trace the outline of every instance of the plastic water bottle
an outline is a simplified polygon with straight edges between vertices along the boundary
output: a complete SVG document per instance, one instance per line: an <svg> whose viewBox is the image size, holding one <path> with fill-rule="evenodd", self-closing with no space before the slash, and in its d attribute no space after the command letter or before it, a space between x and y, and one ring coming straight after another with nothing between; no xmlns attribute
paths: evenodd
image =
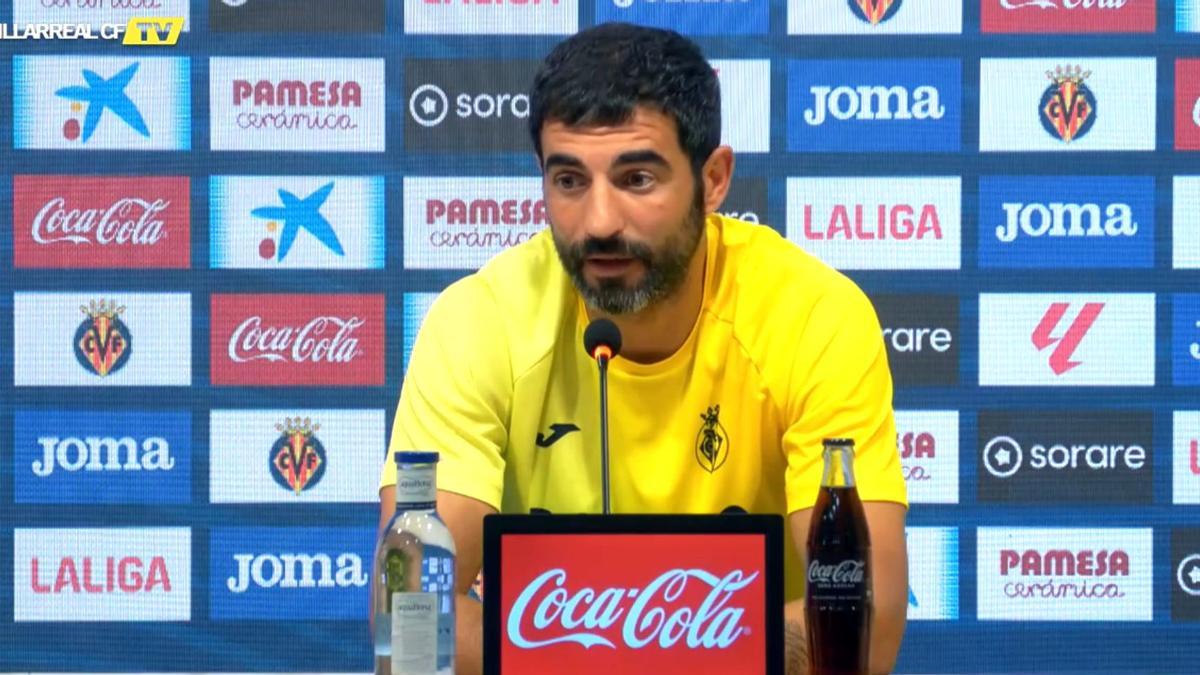
<svg viewBox="0 0 1200 675"><path fill-rule="evenodd" d="M396 512L380 535L375 552L372 594L376 675L452 675L454 671L455 645L455 590L454 583L455 549L451 534L436 512L436 467L439 457L436 452L397 452Z"/></svg>

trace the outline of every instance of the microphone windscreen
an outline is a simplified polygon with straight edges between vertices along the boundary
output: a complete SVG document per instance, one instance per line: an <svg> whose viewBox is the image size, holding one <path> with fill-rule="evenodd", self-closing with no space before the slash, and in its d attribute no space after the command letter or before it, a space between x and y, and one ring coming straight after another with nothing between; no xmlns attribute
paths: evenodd
<svg viewBox="0 0 1200 675"><path fill-rule="evenodd" d="M614 358L619 354L621 347L621 332L614 322L606 318L599 318L590 322L584 332L583 341L584 347L588 355L594 357L596 348L603 345L610 349Z"/></svg>
<svg viewBox="0 0 1200 675"><path fill-rule="evenodd" d="M747 511L741 507L737 505L730 505L725 507L721 513L722 515L733 514L747 514Z"/></svg>

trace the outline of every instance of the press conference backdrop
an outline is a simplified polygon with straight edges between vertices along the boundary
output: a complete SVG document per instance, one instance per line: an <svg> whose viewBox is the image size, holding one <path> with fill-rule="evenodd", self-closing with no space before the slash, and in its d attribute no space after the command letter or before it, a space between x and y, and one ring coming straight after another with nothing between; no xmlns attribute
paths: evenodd
<svg viewBox="0 0 1200 675"><path fill-rule="evenodd" d="M583 27L616 19L672 28L698 39L717 70L723 92L724 139L737 151L737 178L722 211L772 227L858 281L878 308L895 378L898 438L910 494L908 626L900 672L1194 672L1200 652L1200 449L1200 3L1145 0L496 0L15 0L0 11L11 30L29 23L125 23L130 17L183 17L176 46L126 46L107 40L0 40L6 75L0 84L0 440L0 510L0 632L0 670L27 672L363 672L372 666L365 618L378 472L408 352L429 303L446 285L547 226L537 171L524 130L530 73L553 43Z"/></svg>

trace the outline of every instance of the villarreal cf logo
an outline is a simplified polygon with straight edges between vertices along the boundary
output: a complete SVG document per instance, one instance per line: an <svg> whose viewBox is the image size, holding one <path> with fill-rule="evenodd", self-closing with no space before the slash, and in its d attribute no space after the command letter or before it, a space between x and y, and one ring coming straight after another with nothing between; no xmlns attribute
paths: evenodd
<svg viewBox="0 0 1200 675"><path fill-rule="evenodd" d="M96 301L92 300L87 307L81 306L81 310L87 317L79 326L74 337L74 352L78 362L86 371L101 377L105 377L120 370L128 362L131 352L131 336L128 327L121 321L120 316L126 309L122 306L118 307L116 302Z"/></svg>
<svg viewBox="0 0 1200 675"><path fill-rule="evenodd" d="M326 468L326 451L315 433L319 428L319 424L313 424L309 418L301 419L297 417L285 419L284 423L276 424L276 428L281 434L272 446L270 452L270 470L273 478L278 485L297 494L316 486L322 478Z"/></svg>
<svg viewBox="0 0 1200 675"><path fill-rule="evenodd" d="M696 456L700 466L710 473L714 472L722 466L728 457L729 449L726 431L719 421L720 405L708 407L705 413L700 415L703 424L697 435L696 442Z"/></svg>
<svg viewBox="0 0 1200 675"><path fill-rule="evenodd" d="M848 0L851 10L857 18L874 26L889 20L896 14L902 4L902 0Z"/></svg>
<svg viewBox="0 0 1200 675"><path fill-rule="evenodd" d="M1052 82L1044 92L1039 105L1039 109L1042 125L1048 133L1066 143L1082 137L1087 134L1094 124L1096 117L1096 99L1084 81L1091 73L1076 66L1074 68L1058 66L1053 72L1047 70L1046 75Z"/></svg>

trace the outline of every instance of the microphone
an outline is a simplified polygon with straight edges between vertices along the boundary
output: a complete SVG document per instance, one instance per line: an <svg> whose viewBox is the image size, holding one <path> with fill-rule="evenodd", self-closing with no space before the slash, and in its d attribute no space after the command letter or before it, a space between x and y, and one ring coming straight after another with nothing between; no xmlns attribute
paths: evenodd
<svg viewBox="0 0 1200 675"><path fill-rule="evenodd" d="M721 511L721 515L736 515L747 514L748 512L743 508L738 505L734 504L726 507Z"/></svg>
<svg viewBox="0 0 1200 675"><path fill-rule="evenodd" d="M611 514L609 465L607 383L607 366L609 361L620 353L621 345L621 333L615 323L605 317L590 322L584 332L583 343L586 353L597 362L599 371L601 454L601 481L603 514Z"/></svg>

